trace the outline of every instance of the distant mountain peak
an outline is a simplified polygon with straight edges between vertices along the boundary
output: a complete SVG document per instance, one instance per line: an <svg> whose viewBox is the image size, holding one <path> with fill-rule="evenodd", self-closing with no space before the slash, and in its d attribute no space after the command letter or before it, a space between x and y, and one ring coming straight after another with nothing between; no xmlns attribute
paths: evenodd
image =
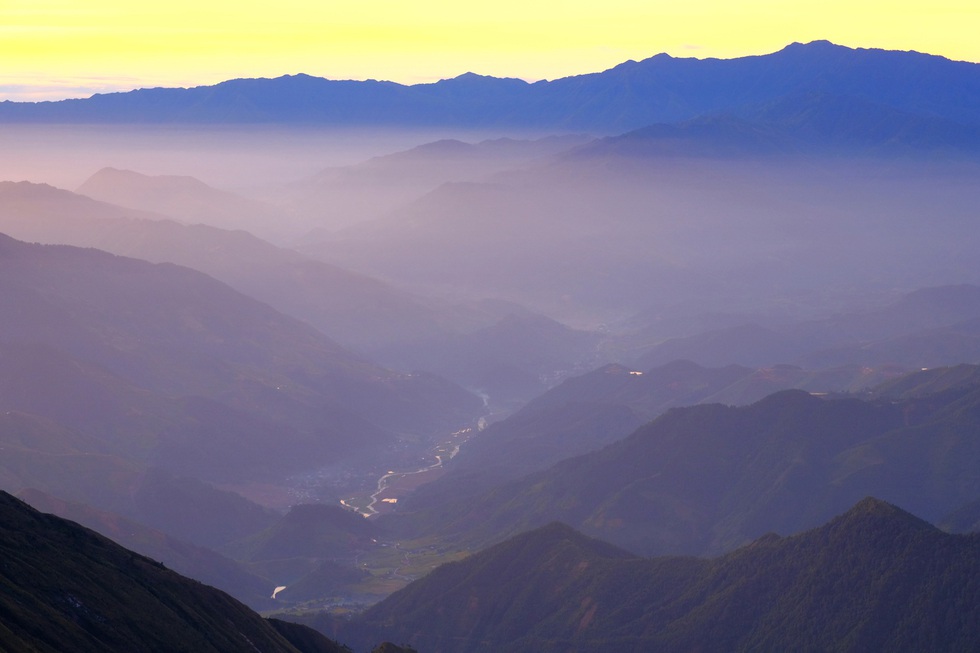
<svg viewBox="0 0 980 653"><path fill-rule="evenodd" d="M44 183L38 183L27 181L0 181L0 195L11 197L24 197L28 198L55 197L65 198L71 196L72 192Z"/></svg>
<svg viewBox="0 0 980 653"><path fill-rule="evenodd" d="M556 541L568 539L579 541L587 541L591 538L588 538L564 522L558 521L552 521L547 524L529 532L529 536L540 538L544 540L549 540Z"/></svg>
<svg viewBox="0 0 980 653"><path fill-rule="evenodd" d="M103 183L117 183L121 182L142 184L144 187L150 185L168 187L178 186L188 188L214 190L206 184L193 176L185 175L151 175L128 169L122 169L108 166L102 168L88 178L79 188L79 192L86 193L82 189L89 185Z"/></svg>
<svg viewBox="0 0 980 653"><path fill-rule="evenodd" d="M856 503L845 515L851 514L856 515L874 514L891 516L899 514L908 514L892 504L872 496L868 496Z"/></svg>
<svg viewBox="0 0 980 653"><path fill-rule="evenodd" d="M846 532L864 530L870 528L876 532L895 531L893 529L923 531L939 531L936 527L931 524L892 504L877 498L869 496L856 503L852 508L829 523L825 527L839 532L842 528Z"/></svg>
<svg viewBox="0 0 980 653"><path fill-rule="evenodd" d="M605 558L634 558L634 554L602 540L590 537L561 521L552 521L545 525L524 533L502 543L492 548L515 546L520 551L539 550L568 544L588 555Z"/></svg>
<svg viewBox="0 0 980 653"><path fill-rule="evenodd" d="M474 80L491 79L491 76L483 75L469 71L455 77L454 79L459 80Z"/></svg>
<svg viewBox="0 0 980 653"><path fill-rule="evenodd" d="M782 51L790 51L805 50L814 51L818 50L825 51L838 51L853 50L845 46L839 45L825 39L817 39L806 43L800 42L794 42L786 46Z"/></svg>
<svg viewBox="0 0 980 653"><path fill-rule="evenodd" d="M485 88L488 84L492 87L509 86L517 88L525 87L529 86L528 82L520 78L506 77L497 77L490 75L484 75L472 72L467 72L452 78L442 79L431 85L436 87L451 86L455 87L461 85L465 88L473 87L478 88Z"/></svg>
<svg viewBox="0 0 980 653"><path fill-rule="evenodd" d="M398 153L405 157L415 154L455 155L462 154L471 154L477 152L478 146L461 141L457 139L447 138L423 144L415 147L402 153ZM398 155L389 155L389 157L394 157Z"/></svg>

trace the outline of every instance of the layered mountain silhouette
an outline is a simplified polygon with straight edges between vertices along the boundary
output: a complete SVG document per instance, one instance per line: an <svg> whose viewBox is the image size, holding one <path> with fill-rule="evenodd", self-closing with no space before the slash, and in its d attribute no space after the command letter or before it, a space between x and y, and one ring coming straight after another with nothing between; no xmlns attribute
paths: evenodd
<svg viewBox="0 0 980 653"><path fill-rule="evenodd" d="M583 157L758 157L778 157L809 155L911 156L915 155L975 157L980 151L980 128L974 124L964 125L945 118L908 112L877 104L867 98L812 92L784 97L762 105L742 107L732 112L710 114L675 123L660 123L599 140L571 151L566 156L573 160Z"/></svg>
<svg viewBox="0 0 980 653"><path fill-rule="evenodd" d="M495 486L547 468L562 460L597 450L624 437L672 406L694 404L742 379L753 376L752 369L735 366L719 369L707 369L686 361L678 361L644 373L616 364L610 364L580 376L570 378L532 400L512 415L491 425L482 434L466 443L448 465L447 474L416 490L403 504L406 510L439 509L451 497L450 503L468 502ZM413 519L409 518L402 526L412 529Z"/></svg>
<svg viewBox="0 0 980 653"><path fill-rule="evenodd" d="M868 497L820 527L788 538L770 534L721 558L637 558L556 522L517 536L461 561L443 566L368 610L351 624L317 623L322 630L335 629L356 639L379 635L429 651L686 651L821 650L970 651L980 634L976 581L980 568L980 538L950 535L888 503Z"/></svg>
<svg viewBox="0 0 980 653"><path fill-rule="evenodd" d="M391 456L468 422L483 402L450 383L428 375L392 373L347 351L315 330L200 273L169 264L156 265L89 249L29 244L0 236L0 296L5 307L0 318L0 447L0 485L13 492L31 488L117 514L196 545L215 548L270 527L278 515L231 492L215 489L213 483L259 484L361 457Z"/></svg>
<svg viewBox="0 0 980 653"><path fill-rule="evenodd" d="M817 155L803 151L776 157L720 156L643 156L599 143L531 168L495 176L491 181L448 183L374 221L351 226L339 232L315 235L299 248L307 255L426 292L507 299L560 319L605 322L652 307L691 306L700 311L733 312L757 305L791 309L806 298L855 292L856 287L870 293L975 282L979 273L971 255L976 238L971 212L978 199L975 162L924 150L909 156ZM648 139L623 138L642 147ZM682 142L679 152L693 152Z"/></svg>
<svg viewBox="0 0 980 653"><path fill-rule="evenodd" d="M766 366L776 363L796 363L810 370L841 366L879 366L890 363L910 368L944 366L980 360L978 321L980 317L980 287L970 283L914 290L881 307L843 312L823 319L768 326L751 323L707 331L693 335L663 340L637 357L634 364L643 368L666 363L678 358L689 359L704 365L731 363ZM653 339L658 328L655 324L640 329L634 340Z"/></svg>
<svg viewBox="0 0 980 653"><path fill-rule="evenodd" d="M302 319L344 345L366 353L387 366L404 371L427 370L489 393L499 402L524 400L548 387L542 378L559 371L570 370L593 357L596 335L574 331L514 304L488 302L443 301L413 294L389 284L271 244L241 230L232 231L201 224L187 225L155 214L128 209L41 184L0 182L0 230L27 241L92 247L153 262L175 263L197 269L291 316ZM140 183L109 196L121 195L132 206L154 207L154 194L140 196L140 187L166 185L169 180L120 171L100 172L82 186L84 190L94 179L98 188L120 174L124 186L134 179Z"/></svg>
<svg viewBox="0 0 980 653"><path fill-rule="evenodd" d="M79 191L96 189L95 197L109 197L133 208L128 209L41 184L0 182L0 230L15 238L35 242L92 247L153 262L174 263L197 269L291 316L302 319L350 347L369 349L492 318L459 308L421 299L381 282L270 244L247 232L213 227L224 219L181 210L180 190L169 187L168 180L125 171L102 172L89 179ZM169 203L158 204L157 193L143 194L147 185L172 198ZM181 224L174 219L192 222L197 216L212 224ZM204 195L210 199L220 192L212 188ZM181 181L197 189L201 182ZM159 214L174 211L170 220ZM223 209L234 212L235 202Z"/></svg>
<svg viewBox="0 0 980 653"><path fill-rule="evenodd" d="M290 224L276 207L229 192L216 189L193 177L172 175L146 175L130 170L107 167L98 171L83 182L76 190L79 194L122 207L169 216L187 224L205 224L231 230L240 229L274 241L281 241L290 237Z"/></svg>
<svg viewBox="0 0 980 653"><path fill-rule="evenodd" d="M506 171L530 167L593 139L584 135L561 135L529 140L499 138L470 143L454 139L445 139L423 144L411 149L373 158L352 166L327 168L310 178L291 185L274 194L274 199L295 213L306 216L305 222L312 233L308 238L324 237L331 232L357 223L380 218L408 202L414 200L446 183L484 181Z"/></svg>
<svg viewBox="0 0 980 653"><path fill-rule="evenodd" d="M54 123L85 131L264 135L214 144L252 152L361 127L443 139L360 163L326 168L314 146L263 151L262 172L229 184L250 198L206 185L191 176L137 174L110 151L76 193L27 182L0 182L0 485L264 609L357 604L429 570L432 560L466 559L443 567L355 619L315 618L322 630L364 648L387 638L425 651L970 650L978 640L977 535L949 536L893 506L898 505L950 532L973 533L980 522L980 271L975 208L980 205L980 65L914 53L840 47L820 41L733 61L658 56L607 71L538 83L470 75L414 87L386 82L341 82L298 76L234 80L210 88L148 89L56 102L0 103L0 123L43 136ZM194 598L154 563L0 496L0 650L333 650L309 631L280 622L254 622L218 593ZM357 498L399 483L377 521L316 501ZM468 143L444 134L534 134ZM285 151L298 180L274 183ZM450 433L470 438L459 448L444 445Z"/></svg>
<svg viewBox="0 0 980 653"><path fill-rule="evenodd" d="M601 336L597 333L570 328L553 319L521 309L507 315L487 326L463 333L433 334L408 342L380 348L373 353L377 360L396 369L424 369L454 380L467 387L481 390L499 405L519 405L546 390L553 384L556 377L589 368L595 360Z"/></svg>
<svg viewBox="0 0 980 653"><path fill-rule="evenodd" d="M241 79L193 89L149 89L93 96L89 99L34 103L2 103L0 117L3 121L107 123L276 123L391 126L452 125L474 127L521 127L623 131L661 122L671 122L808 93L828 94L878 102L894 110L936 117L962 124L980 125L976 109L980 88L978 65L918 53L845 48L821 40L806 44L793 44L773 54L728 60L675 58L662 54L640 62L630 61L603 72L534 83L469 74L431 84L408 86L387 82L330 81L299 74L272 79Z"/></svg>
<svg viewBox="0 0 980 653"><path fill-rule="evenodd" d="M426 492L418 510L402 516L416 528L438 532L449 540L476 547L556 519L643 555L671 553L708 554L730 550L770 531L793 533L817 525L864 495L874 494L908 507L936 521L980 495L973 471L980 460L975 410L980 390L967 382L954 388L897 399L888 395L866 400L820 398L798 390L779 391L750 406L737 407L709 404L672 409L627 437L594 452L561 461L550 468L498 486L482 494L438 501ZM528 446L515 441L515 454Z"/></svg>
<svg viewBox="0 0 980 653"><path fill-rule="evenodd" d="M198 450L185 461L198 460L207 441L196 436L217 423L237 423L235 428L217 429L212 438L223 430L239 444L230 451L246 452L250 430L254 446L266 446L261 465L275 464L274 450L291 457L298 454L304 440L326 452L330 449L329 431L343 424L346 435L336 438L337 452L386 441L385 428L405 432L457 427L466 412L445 411L454 400L475 408L479 400L437 378L392 373L356 356L313 329L192 270L171 265L153 265L92 250L26 244L4 237L0 246L0 264L4 269L3 293L10 310L5 312L1 331L7 343L36 343L97 366L89 369L150 403L164 401L157 413L178 410L194 420L180 429L157 429L171 457L190 444ZM119 445L152 451L152 442L136 443L131 429L118 429ZM99 419L133 419L129 414L95 412ZM267 439L268 430L280 432L278 444ZM426 417L428 400L441 406ZM359 427L361 436L350 435Z"/></svg>

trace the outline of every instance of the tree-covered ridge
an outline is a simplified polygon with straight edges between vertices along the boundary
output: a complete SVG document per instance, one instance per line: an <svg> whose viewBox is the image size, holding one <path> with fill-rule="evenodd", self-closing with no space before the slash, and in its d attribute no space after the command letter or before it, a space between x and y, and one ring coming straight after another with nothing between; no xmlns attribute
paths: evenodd
<svg viewBox="0 0 980 653"><path fill-rule="evenodd" d="M223 592L176 574L157 562L134 553L74 523L36 511L6 493L0 492L0 650L51 652L207 652L255 650L288 653L342 652L343 648L308 630L288 627L281 630Z"/></svg>
<svg viewBox="0 0 980 653"><path fill-rule="evenodd" d="M741 549L716 559L670 557L640 559L586 537L561 524L552 524L511 539L462 561L444 566L372 608L349 630L408 643L432 653L487 651L703 651L972 651L980 637L980 535L949 535L893 505L869 497L821 527L788 538L770 534Z"/></svg>
<svg viewBox="0 0 980 653"><path fill-rule="evenodd" d="M475 547L557 520L643 555L683 554L712 555L729 551L769 532L794 533L819 525L865 496L877 496L936 521L980 496L980 484L974 471L980 463L980 410L980 387L970 384L905 398L826 398L795 390L779 392L749 406L738 407L710 404L674 409L602 450L562 461L550 468L498 487L481 495L418 514L431 528Z"/></svg>

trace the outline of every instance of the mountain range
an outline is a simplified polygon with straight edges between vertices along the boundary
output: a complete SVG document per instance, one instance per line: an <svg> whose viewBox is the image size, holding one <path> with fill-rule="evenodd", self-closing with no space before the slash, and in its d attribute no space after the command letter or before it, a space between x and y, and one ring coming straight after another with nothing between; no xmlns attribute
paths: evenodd
<svg viewBox="0 0 980 653"><path fill-rule="evenodd" d="M314 234L297 248L309 256L429 294L507 299L563 321L607 324L654 307L684 306L704 312L731 312L776 305L788 310L823 297L980 282L980 274L971 255L976 236L971 215L978 198L975 162L921 152L915 156L811 155L805 152L762 157L744 151L730 156L693 156L686 144L676 156L583 146L569 154L477 182L447 183L378 219L328 234Z"/></svg>
<svg viewBox="0 0 980 653"><path fill-rule="evenodd" d="M0 182L0 231L12 237L33 242L91 247L156 263L167 262L197 269L293 317L304 320L349 347L365 350L408 340L463 325L494 321L478 311L428 301L379 281L268 243L241 228L228 229L212 226L226 221L221 210L240 216L235 204L247 202L242 198L224 205L215 200L220 210L183 211L181 200L210 207L213 196L223 194L192 180L180 180L176 187L169 179L130 172L102 170L88 179L77 194L43 184ZM122 202L122 206L82 195L82 191ZM179 189L188 183L195 192L194 198ZM172 197L169 203L158 202L159 193ZM200 218L212 224L193 223ZM203 197L195 195L204 186ZM157 189L147 195L146 188Z"/></svg>
<svg viewBox="0 0 980 653"><path fill-rule="evenodd" d="M656 57L588 75L532 83L470 74L432 84L332 81L302 75L238 80L192 89L145 89L58 102L0 103L0 128L16 136L3 166L18 178L74 178L71 191L35 182L0 184L0 487L230 593L255 609L279 608L361 648L389 638L433 651L968 650L980 639L976 531L980 515L980 269L976 223L980 194L980 65L917 53L845 48L818 40L766 55L729 60ZM258 620L215 590L199 594L152 562L0 495L0 649L118 649L161 632L146 648L207 650L209 638L271 650L335 650L306 629ZM311 617L313 609L353 610L405 586L358 618Z"/></svg>
<svg viewBox="0 0 980 653"><path fill-rule="evenodd" d="M639 554L715 554L733 549L771 531L794 533L817 525L864 496L876 494L936 521L975 500L980 491L974 471L980 462L975 408L980 398L980 387L968 379L950 388L945 381L923 382L915 394L896 395L891 382L869 397L818 397L797 389L778 392L746 407L705 404L673 409L602 449L565 459L548 468L476 493L436 494L438 484L451 487L449 475L420 492L422 501L406 503L395 524L409 523L413 533L438 533L447 541L477 549L511 535L557 520ZM624 425L619 412L592 410L587 425L596 442L604 431L614 433ZM519 455L522 450L536 451L534 439L502 443L501 450ZM562 409L571 416L578 410L573 404ZM562 433L560 419L554 418L557 433ZM550 444L546 434L537 448Z"/></svg>
<svg viewBox="0 0 980 653"><path fill-rule="evenodd" d="M332 81L300 74L272 79L240 79L192 89L147 89L53 102L0 104L0 120L7 122L94 123L264 123L337 125L410 126L450 125L472 127L589 130L620 132L656 123L685 121L700 115L767 103L788 96L822 93L880 102L894 110L935 117L965 125L979 125L980 69L977 65L918 53L846 48L822 40L806 44L795 43L773 54L728 60L675 58L661 54L642 61L629 61L603 72L532 83L467 74L434 83L409 86L379 81Z"/></svg>
<svg viewBox="0 0 980 653"><path fill-rule="evenodd" d="M633 364L642 368L665 364L676 359L688 359L703 365L732 364L767 366L776 363L795 363L811 370L844 365L880 366L884 364L894 364L910 368L943 366L980 360L980 343L977 339L977 322L980 317L980 287L971 283L929 288L920 288L877 307L868 306L822 318L770 325L748 322L677 338L662 338L655 345L632 350ZM647 323L626 338L626 342L641 343L656 340L664 331L656 318L648 319Z"/></svg>
<svg viewBox="0 0 980 653"><path fill-rule="evenodd" d="M470 143L455 139L443 139L422 144L410 149L372 158L354 165L329 167L308 178L289 185L273 194L269 199L297 214L319 217L319 221L307 220L308 227L305 240L324 237L331 232L354 224L384 217L388 213L446 183L483 181L506 171L533 166L593 140L585 134L553 135L535 139L496 138Z"/></svg>
<svg viewBox="0 0 980 653"><path fill-rule="evenodd" d="M667 557L644 559L585 536L560 523L552 523L510 539L459 562L447 564L376 605L352 621L338 622L323 618L306 619L324 631L337 633L352 643L381 636L437 653L484 651L711 652L752 651L971 651L980 635L980 604L977 583L980 572L980 535L949 535L895 506L868 497L821 526L786 538L771 533L725 556L711 559Z"/></svg>
<svg viewBox="0 0 980 653"><path fill-rule="evenodd" d="M0 182L0 231L25 241L91 247L156 263L174 263L199 270L292 317L303 320L336 341L391 368L406 371L424 370L488 392L500 403L521 401L548 387L544 379L557 370L571 370L591 360L599 336L570 329L520 306L503 302L448 301L424 296L270 243L242 230L179 222L177 215L188 221L200 218L217 225L226 222L219 205L216 218L206 209L182 213L183 202L210 207L212 198L225 195L194 180L152 177L128 171L103 170L90 177L76 193L41 184ZM127 204L122 206L83 195L81 191ZM493 145L505 151L521 142ZM231 213L243 198L223 208ZM167 203L156 202L161 193L172 199ZM152 211L172 211L170 217ZM525 144L533 152L537 146Z"/></svg>
<svg viewBox="0 0 980 653"><path fill-rule="evenodd" d="M5 309L0 316L0 486L13 493L31 489L120 516L201 547L215 548L270 527L279 515L213 483L231 484L238 491L265 501L269 483L278 488L289 474L314 473L344 461L346 474L373 474L372 467L428 447L430 439L459 428L481 410L482 402L457 386L431 375L394 373L353 354L310 327L197 272L170 264L153 264L90 249L29 244L0 235L0 295Z"/></svg>
<svg viewBox="0 0 980 653"><path fill-rule="evenodd" d="M477 410L479 400L433 376L396 374L354 355L312 328L236 292L206 275L173 265L150 263L72 247L31 245L0 237L0 265L5 270L1 289L7 306L0 329L6 344L22 343L52 350L52 365L70 366L73 358L83 361L57 382L68 383L82 374L100 379L81 391L58 395L20 391L31 401L73 401L75 409L94 413L72 425L78 430L95 427L92 419L116 421L112 428L99 427L101 437L115 437L123 449L148 451L154 448L153 442L136 436L156 431L158 459L199 463L207 441L198 439L202 431L235 433L237 445L231 451L258 458L238 470L273 465L278 456L294 456L314 445L326 456L331 448L328 433L342 427L347 436L337 439L335 452L395 439L392 431L428 433L469 419L442 402L459 400ZM145 408L138 413L98 408L98 402L79 399L101 390L105 402L119 401L115 394L125 391ZM179 428L162 428L160 419L173 410L193 418ZM244 445L251 430L255 445L270 449L260 454ZM442 406L426 416L425 395ZM280 443L269 442L264 435L268 428L279 432ZM37 366L23 369L36 376L45 371ZM361 423L359 439L349 435ZM213 430L218 422L236 426ZM117 421L144 423L123 426ZM221 465L230 471L236 464Z"/></svg>
<svg viewBox="0 0 980 653"><path fill-rule="evenodd" d="M505 419L491 424L479 437L467 442L447 466L447 474L416 491L405 503L406 508L430 501L440 502L448 495L456 500L507 481L548 468L562 460L598 450L626 436L671 408L705 403L721 403L734 406L752 404L777 391L792 388L827 393L846 391L859 392L895 376L904 376L892 368L874 369L852 366L810 372L788 364L756 369L735 365L718 368L706 368L686 360L677 360L643 372L618 364L608 364L582 375L570 378L533 399Z"/></svg>

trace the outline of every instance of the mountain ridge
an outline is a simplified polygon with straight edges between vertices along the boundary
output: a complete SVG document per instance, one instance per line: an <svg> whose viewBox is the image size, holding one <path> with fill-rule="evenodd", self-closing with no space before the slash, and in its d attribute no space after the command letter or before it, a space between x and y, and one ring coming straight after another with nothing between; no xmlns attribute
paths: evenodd
<svg viewBox="0 0 980 653"><path fill-rule="evenodd" d="M674 122L724 108L726 95L729 108L785 95L793 89L828 90L834 88L862 98L874 93L891 106L974 124L980 123L973 98L980 94L980 65L920 53L843 47L822 40L804 44L792 44L771 54L729 59L693 59L657 55L637 62L628 61L601 72L535 82L467 74L433 83L409 86L383 81L328 80L303 74L269 79L235 79L215 85L181 89L154 88L53 102L0 104L0 122L248 123L434 125L581 128L620 131L658 122ZM276 88L275 93L256 93L261 88Z"/></svg>
<svg viewBox="0 0 980 653"><path fill-rule="evenodd" d="M291 316L304 320L331 338L344 341L344 346L361 349L448 328L456 314L449 308L429 307L426 301L383 282L274 245L240 229L234 230L206 224L182 224L162 214L167 205L156 206L157 213L146 212L156 197L148 197L139 202L129 197L131 209L124 207L126 196L135 194L124 189L84 195L89 183L101 175L100 171L76 193L44 184L25 182L0 182L0 231L20 240L96 248L156 263L168 262L199 270ZM181 189L168 183L175 178L197 187L204 183L190 177L152 177L129 171L119 171L174 197ZM212 194L221 195L222 191L204 186Z"/></svg>
<svg viewBox="0 0 980 653"><path fill-rule="evenodd" d="M818 397L801 390L783 390L743 408L710 403L671 409L629 435L601 449L560 461L551 467L499 485L476 496L462 496L459 502L407 501L399 521L413 516L416 522L468 546L479 546L556 519L639 554L714 554L731 550L769 531L796 532L822 522L863 496L874 495L904 506L933 521L976 498L978 485L971 470L980 453L974 430L980 401L980 385L961 385L947 392L937 383L939 392L895 401L889 397Z"/></svg>
<svg viewBox="0 0 980 653"><path fill-rule="evenodd" d="M153 560L134 553L73 522L39 512L4 492L0 492L0 547L3 563L0 567L0 649L7 651L201 651L238 651L249 649L283 653L339 651L343 648L303 629L282 631L223 592L180 576Z"/></svg>
<svg viewBox="0 0 980 653"><path fill-rule="evenodd" d="M252 574L235 562L211 550L183 541L119 515L95 509L80 503L65 500L34 489L25 489L16 496L37 510L76 522L106 537L131 550L161 562L178 573L225 591L255 610L268 609L276 605L269 597L273 589L272 584Z"/></svg>
<svg viewBox="0 0 980 653"><path fill-rule="evenodd" d="M792 536L765 535L729 554L711 559L684 557L638 558L597 549L597 544L565 525L553 523L519 535L458 562L445 565L345 623L314 620L320 631L340 633L349 641L390 638L436 653L507 651L602 651L726 652L769 651L971 650L978 626L969 616L980 611L975 584L980 536L947 534L899 507L868 496L820 526Z"/></svg>

